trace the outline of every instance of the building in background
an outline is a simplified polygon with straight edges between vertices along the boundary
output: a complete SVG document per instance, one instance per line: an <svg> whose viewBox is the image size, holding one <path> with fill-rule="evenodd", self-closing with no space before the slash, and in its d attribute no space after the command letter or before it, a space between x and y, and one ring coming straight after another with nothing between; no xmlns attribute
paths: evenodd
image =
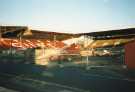
<svg viewBox="0 0 135 92"><path fill-rule="evenodd" d="M100 32L86 33L73 34L69 33L64 33L50 32L46 31L32 30L27 27L23 26L0 26L0 35L1 33L0 43L1 61L8 62L8 58L10 61L17 62L21 62L32 63L40 65L45 65L49 63L49 62L58 61L72 61L81 63L85 63L85 61L87 61L86 63L90 62L89 65L96 64L94 65L105 65L103 64L112 65L110 64L119 65L127 65L128 68L135 68L134 61L134 54L132 54L135 48L134 40L135 36L135 28L124 29L107 31ZM95 61L95 60L101 62L95 64ZM98 57L99 61L95 59ZM4 59L2 58L5 57Z"/></svg>

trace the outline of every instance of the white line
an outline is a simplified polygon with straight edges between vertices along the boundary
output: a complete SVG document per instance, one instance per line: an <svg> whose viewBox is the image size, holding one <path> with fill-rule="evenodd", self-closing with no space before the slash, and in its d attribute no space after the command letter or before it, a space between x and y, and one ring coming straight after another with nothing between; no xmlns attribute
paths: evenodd
<svg viewBox="0 0 135 92"><path fill-rule="evenodd" d="M69 89L75 90L81 92L91 92L89 91L88 91L81 89L68 86L55 83L43 81L38 80L30 78L26 78L25 76L25 78L21 76L17 76L10 74L4 73L0 73L0 74L10 76L14 78L15 79L19 79L28 80L36 82L42 83L53 86L62 87Z"/></svg>

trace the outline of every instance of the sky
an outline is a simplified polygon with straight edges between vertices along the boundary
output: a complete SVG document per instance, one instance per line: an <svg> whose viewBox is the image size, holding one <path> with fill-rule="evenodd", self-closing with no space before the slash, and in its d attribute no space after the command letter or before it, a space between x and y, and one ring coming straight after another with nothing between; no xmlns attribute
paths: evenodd
<svg viewBox="0 0 135 92"><path fill-rule="evenodd" d="M102 31L127 28L134 27L135 27L135 0L0 0L0 25L8 25L27 26L32 29L36 29L44 31L64 32L73 33L82 33L89 32Z"/></svg>

